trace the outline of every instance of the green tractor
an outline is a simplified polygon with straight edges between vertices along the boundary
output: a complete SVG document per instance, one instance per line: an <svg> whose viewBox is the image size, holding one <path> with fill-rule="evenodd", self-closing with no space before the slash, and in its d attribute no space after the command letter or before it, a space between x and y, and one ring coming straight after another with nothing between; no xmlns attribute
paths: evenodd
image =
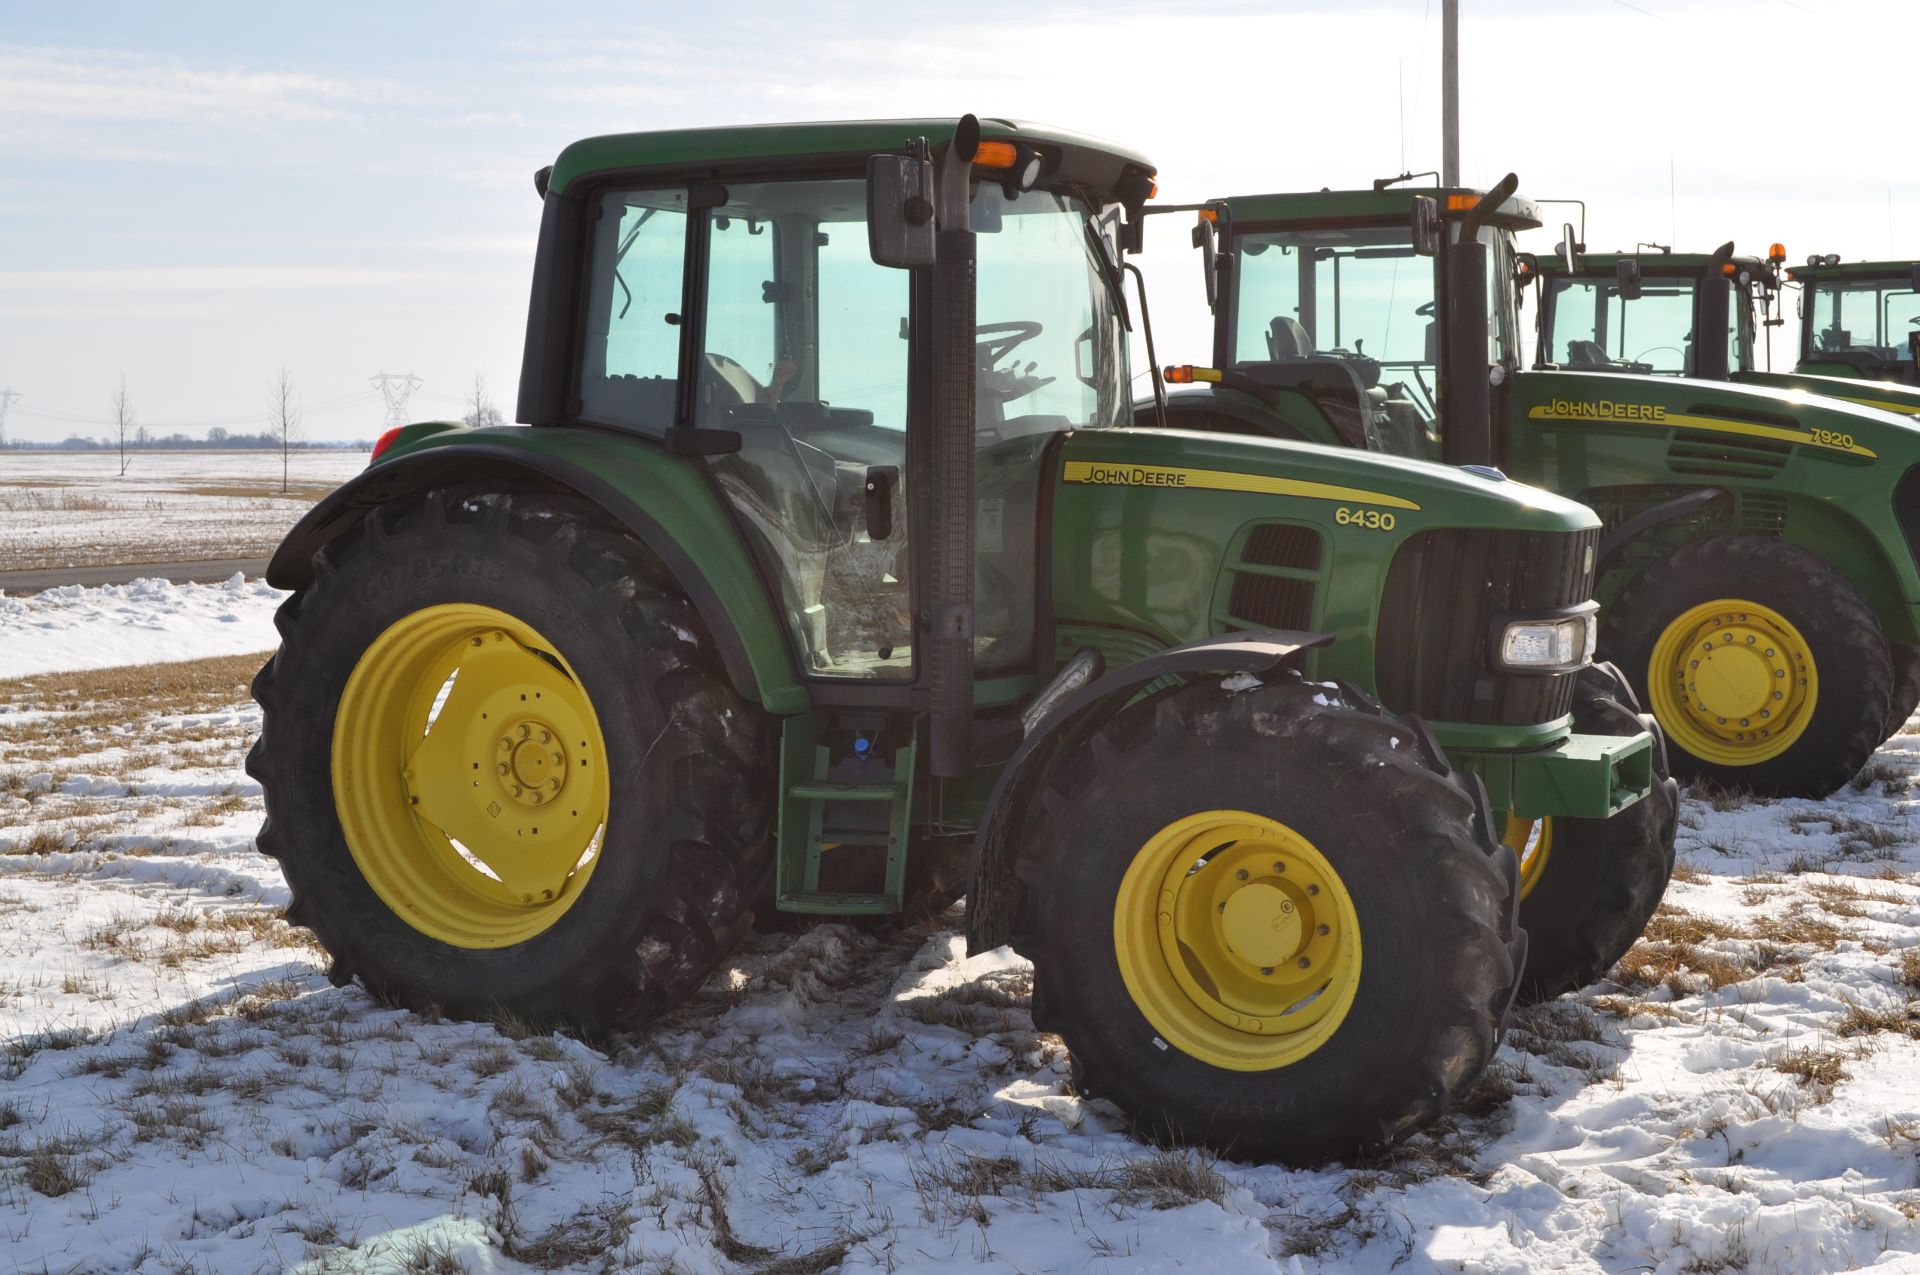
<svg viewBox="0 0 1920 1275"><path fill-rule="evenodd" d="M1875 392L1894 387L1911 387L1911 392L1886 396L1903 411L1920 411L1920 373L1916 373L1916 353L1920 342L1920 262L1842 262L1836 254L1809 257L1807 264L1787 270L1788 278L1802 288L1800 303L1801 330L1796 373L1821 377L1873 382Z"/></svg>
<svg viewBox="0 0 1920 1275"><path fill-rule="evenodd" d="M1791 374L1760 368L1761 329L1777 325L1784 249L1777 243L1766 259L1736 255L1730 242L1710 254L1678 254L1654 245L1655 252L1577 254L1570 269L1561 258L1539 259L1536 367L1718 380L1801 392L1905 415L1920 414L1920 387L1901 384L1897 365L1876 380L1877 354L1893 357L1894 345L1840 349L1855 338L1841 323L1859 322L1878 339L1899 296L1911 296L1911 271L1898 283L1847 284L1844 307L1827 285L1808 286L1801 301L1807 316L1822 309L1827 325L1816 332L1813 323L1803 322L1800 362ZM1727 340L1694 344L1693 332L1725 329ZM1796 279L1808 272L1796 267L1787 274Z"/></svg>
<svg viewBox="0 0 1920 1275"><path fill-rule="evenodd" d="M1214 368L1173 368L1171 379L1201 382L1139 412L1207 431L1236 430L1488 466L1593 506L1606 526L1599 548L1600 655L1616 663L1665 729L1675 774L1774 795L1826 796L1851 778L1920 701L1920 431L1910 417L1806 393L1808 380L1726 370L1751 356L1751 318L1726 287L1698 290L1717 311L1691 307L1665 259L1641 265L1629 322L1611 271L1582 277L1569 226L1558 266L1515 251L1514 234L1542 224L1536 204L1515 197L1511 175L1491 193L1396 188L1237 197L1202 206L1196 231L1214 311ZM1533 279L1545 278L1546 340L1566 361L1522 370L1519 301ZM1700 268L1736 285L1741 268L1726 249Z"/></svg>
<svg viewBox="0 0 1920 1275"><path fill-rule="evenodd" d="M1597 519L1587 508L1491 475L1256 438L1131 430L1125 277L1154 170L1141 155L1065 131L974 117L618 134L575 143L535 178L544 206L515 427L414 424L383 437L368 470L310 511L273 558L282 645L254 683L265 720L249 764L268 806L259 842L289 880L289 920L313 929L343 980L398 1004L626 1032L686 999L750 927L757 907L832 918L897 914L919 893L965 888L970 947L1012 945L1034 962L1033 1019L1066 1041L1080 1091L1110 1097L1148 1134L1303 1164L1381 1147L1427 1124L1468 1089L1491 1055L1520 981L1588 976L1619 940L1603 926L1574 957L1528 967L1516 845L1545 860L1545 820L1603 826L1655 898L1672 860L1673 796L1651 731L1590 668Z"/></svg>

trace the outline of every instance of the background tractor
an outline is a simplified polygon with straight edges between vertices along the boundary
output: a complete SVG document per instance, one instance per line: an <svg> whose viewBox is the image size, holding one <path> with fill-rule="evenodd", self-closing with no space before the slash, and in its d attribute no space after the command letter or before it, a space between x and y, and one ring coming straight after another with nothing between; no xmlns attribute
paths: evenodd
<svg viewBox="0 0 1920 1275"><path fill-rule="evenodd" d="M1233 197L1204 207L1197 230L1215 306L1213 368L1173 370L1200 385L1169 395L1167 421L1493 466L1593 506L1607 528L1599 546L1600 654L1618 665L1665 728L1675 773L1770 794L1826 795L1850 778L1920 700L1920 432L1909 417L1772 385L1717 380L1752 343L1728 287L1698 289L1711 313L1684 305L1679 280L1642 263L1630 322L1611 276L1581 277L1569 228L1558 267L1515 251L1514 233L1541 225L1511 176L1490 194L1377 185L1374 190ZM1528 281L1549 274L1549 347L1565 361L1522 370L1519 301ZM1738 282L1739 264L1715 255L1721 278ZM1747 382L1786 380L1748 371Z"/></svg>
<svg viewBox="0 0 1920 1275"><path fill-rule="evenodd" d="M1788 278L1802 287L1800 302L1801 330L1796 373L1874 382L1876 391L1886 382L1920 391L1920 373L1916 372L1916 350L1920 350L1920 261L1842 262L1836 254L1809 257L1806 264L1788 269ZM1920 404L1920 397L1896 396L1895 402ZM1920 411L1920 405L1902 410Z"/></svg>
<svg viewBox="0 0 1920 1275"><path fill-rule="evenodd" d="M1545 820L1606 821L1656 897L1672 859L1673 792L1647 724L1590 679L1596 517L1575 503L1484 474L1255 438L1121 429L1131 418L1122 248L1135 248L1154 169L1141 155L1064 131L969 118L634 133L579 141L535 179L544 203L517 414L528 425L477 430L426 422L383 437L368 471L311 510L273 559L282 645L255 683L265 722L248 767L263 785L269 818L258 839L291 884L290 920L312 928L345 978L397 1003L619 1031L637 1028L688 995L750 925L756 904L823 917L895 913L909 901L917 861L964 855L970 946L1012 945L1034 961L1033 1021L1066 1040L1080 1090L1112 1097L1146 1133L1303 1163L1382 1146L1428 1123L1467 1090L1490 1057L1524 966L1518 855L1496 837L1495 808L1518 846ZM1608 934L1527 977L1591 977Z"/></svg>

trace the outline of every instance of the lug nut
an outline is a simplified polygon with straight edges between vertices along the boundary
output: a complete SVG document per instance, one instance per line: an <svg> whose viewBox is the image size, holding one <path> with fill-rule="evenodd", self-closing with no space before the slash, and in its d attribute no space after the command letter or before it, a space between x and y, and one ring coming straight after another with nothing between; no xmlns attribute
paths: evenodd
<svg viewBox="0 0 1920 1275"><path fill-rule="evenodd" d="M1273 967L1261 967L1260 972L1263 976L1270 976L1274 972Z"/></svg>
<svg viewBox="0 0 1920 1275"><path fill-rule="evenodd" d="M1273 871L1277 874L1285 872L1285 863L1277 861L1273 865Z"/></svg>
<svg viewBox="0 0 1920 1275"><path fill-rule="evenodd" d="M1307 888L1307 893L1311 896L1317 896L1320 892L1320 887L1316 884L1309 884Z"/></svg>
<svg viewBox="0 0 1920 1275"><path fill-rule="evenodd" d="M1298 959L1299 968L1306 969L1311 967L1311 962L1310 958L1304 956Z"/></svg>
<svg viewBox="0 0 1920 1275"><path fill-rule="evenodd" d="M1249 879L1249 873L1246 869L1237 870L1236 877L1237 879L1243 881Z"/></svg>
<svg viewBox="0 0 1920 1275"><path fill-rule="evenodd" d="M510 772L510 768L507 763L503 762L497 765L497 773L504 776Z"/></svg>
<svg viewBox="0 0 1920 1275"><path fill-rule="evenodd" d="M1330 932L1330 927L1324 923L1317 926L1316 933L1321 936L1327 936Z"/></svg>
<svg viewBox="0 0 1920 1275"><path fill-rule="evenodd" d="M510 788L511 795L517 798L523 795L523 788L518 784L512 784Z"/></svg>

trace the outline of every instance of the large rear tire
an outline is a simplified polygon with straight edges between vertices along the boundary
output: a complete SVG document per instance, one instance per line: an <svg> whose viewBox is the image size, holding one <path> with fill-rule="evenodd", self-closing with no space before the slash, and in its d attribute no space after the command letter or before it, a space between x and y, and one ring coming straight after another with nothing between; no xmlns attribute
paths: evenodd
<svg viewBox="0 0 1920 1275"><path fill-rule="evenodd" d="M1902 732L1920 705L1920 646L1894 645L1890 649L1894 671L1894 682L1890 702L1891 707L1884 730L1884 738L1890 738Z"/></svg>
<svg viewBox="0 0 1920 1275"><path fill-rule="evenodd" d="M1148 1138L1209 1145L1234 1156L1307 1165L1376 1151L1427 1125L1467 1092L1496 1049L1526 948L1516 927L1517 863L1491 836L1478 781L1450 772L1425 737L1349 692L1289 675L1239 692L1209 679L1127 708L1062 765L1041 799L1019 947L1035 961L1034 1022L1064 1037L1081 1092L1112 1099Z"/></svg>
<svg viewBox="0 0 1920 1275"><path fill-rule="evenodd" d="M1637 694L1665 729L1674 774L1769 796L1825 797L1846 783L1863 766L1886 736L1894 679L1888 645L1875 613L1852 582L1835 565L1797 545L1761 536L1715 538L1688 543L1629 583L1608 609L1599 646L1628 676Z"/></svg>
<svg viewBox="0 0 1920 1275"><path fill-rule="evenodd" d="M1579 674L1575 689L1574 730L1581 734L1629 736L1648 729L1655 736L1653 786L1645 798L1608 819L1551 818L1509 825L1504 840L1521 855L1521 923L1529 935L1528 957L1518 997L1523 1004L1548 1000L1592 982L1611 968L1639 937L1659 905L1674 867L1678 785L1670 777L1659 724L1641 712L1625 677L1610 664L1597 664Z"/></svg>
<svg viewBox="0 0 1920 1275"><path fill-rule="evenodd" d="M771 867L772 734L765 715L735 694L721 673L696 613L642 549L557 496L441 493L382 508L315 556L313 580L285 602L276 618L282 645L253 684L265 717L247 769L262 784L268 816L257 843L280 864L292 892L288 920L309 927L332 957L335 982L356 978L385 1001L475 1018L502 1013L594 1031L636 1028L686 996L750 926L750 908Z"/></svg>

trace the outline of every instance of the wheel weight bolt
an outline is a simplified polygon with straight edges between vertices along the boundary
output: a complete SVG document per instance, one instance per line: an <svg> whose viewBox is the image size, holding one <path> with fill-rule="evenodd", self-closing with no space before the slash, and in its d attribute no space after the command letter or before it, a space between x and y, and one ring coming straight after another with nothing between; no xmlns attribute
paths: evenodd
<svg viewBox="0 0 1920 1275"><path fill-rule="evenodd" d="M1249 879L1249 872L1245 869L1237 870L1236 879L1244 881Z"/></svg>
<svg viewBox="0 0 1920 1275"><path fill-rule="evenodd" d="M1321 924L1316 928L1316 933L1320 936L1327 936L1330 932L1330 927L1325 924Z"/></svg>
<svg viewBox="0 0 1920 1275"><path fill-rule="evenodd" d="M1261 967L1260 971L1263 976L1270 976L1274 972L1273 967Z"/></svg>
<svg viewBox="0 0 1920 1275"><path fill-rule="evenodd" d="M1273 865L1273 870L1277 875L1285 872L1285 863L1277 861Z"/></svg>
<svg viewBox="0 0 1920 1275"><path fill-rule="evenodd" d="M1317 896L1320 892L1320 887L1316 884L1309 884L1307 887L1307 893L1311 896Z"/></svg>
<svg viewBox="0 0 1920 1275"><path fill-rule="evenodd" d="M1310 968L1312 963L1310 958L1304 956L1299 959L1298 964L1300 968L1305 969Z"/></svg>

